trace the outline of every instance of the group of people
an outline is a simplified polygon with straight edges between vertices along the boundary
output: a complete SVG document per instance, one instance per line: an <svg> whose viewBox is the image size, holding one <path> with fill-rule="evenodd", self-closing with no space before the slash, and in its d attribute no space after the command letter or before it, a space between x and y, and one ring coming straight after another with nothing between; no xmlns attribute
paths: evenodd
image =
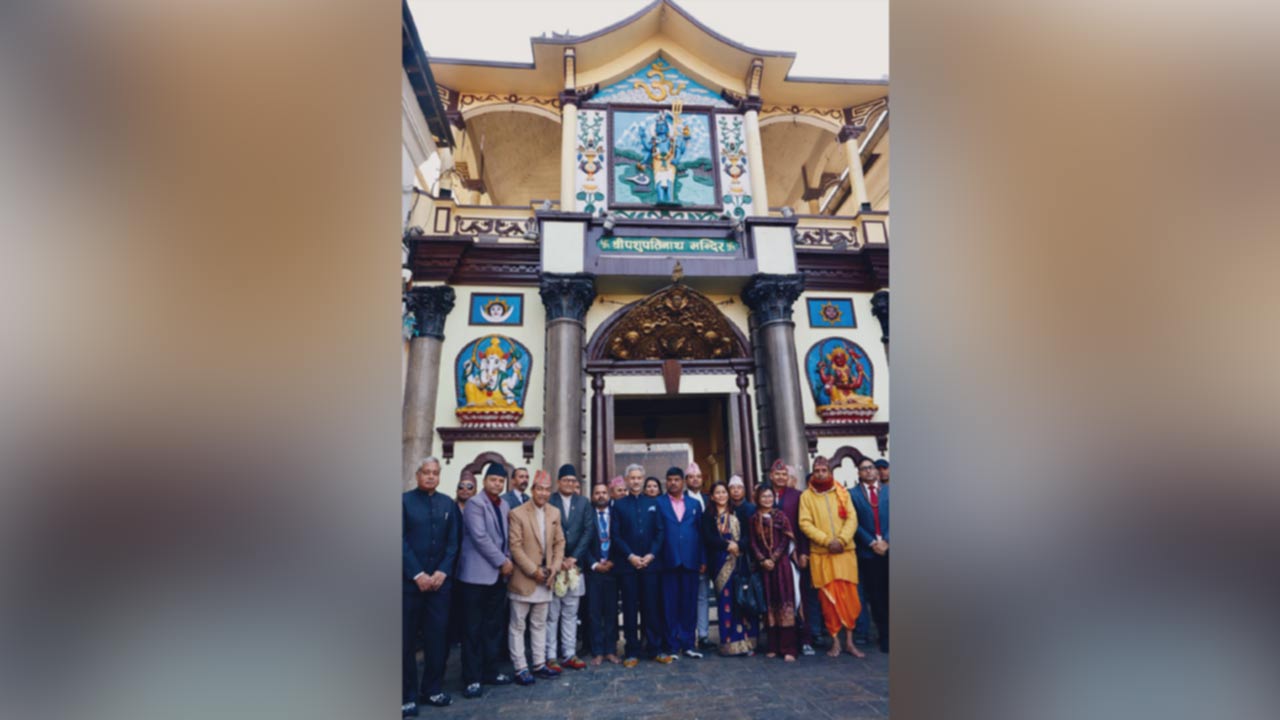
<svg viewBox="0 0 1280 720"><path fill-rule="evenodd" d="M403 494L403 717L417 716L419 705L446 706L453 700L441 685L452 642L460 641L464 698L481 697L484 685L529 684L588 666L579 656L578 625L584 628L583 647L595 667L607 662L635 668L643 657L668 665L682 657L697 659L710 647L710 607L716 607L719 653L728 656L752 656L763 632L765 655L791 662L830 636L829 657L845 651L861 658L874 623L880 651L888 653L889 462L861 459L855 488L836 483L828 458L816 457L805 490L799 490L796 470L778 459L750 498L739 475L705 489L699 466L671 467L662 482L635 464L610 482L596 480L585 497L575 467L560 466L554 486L550 474L538 469L530 482L528 471L490 462L480 480L464 472L454 499L437 492L442 467L436 458L425 458L416 471L417 487ZM416 653L421 647L425 661L419 675ZM509 658L514 676L501 671ZM619 613L623 653L619 656Z"/></svg>

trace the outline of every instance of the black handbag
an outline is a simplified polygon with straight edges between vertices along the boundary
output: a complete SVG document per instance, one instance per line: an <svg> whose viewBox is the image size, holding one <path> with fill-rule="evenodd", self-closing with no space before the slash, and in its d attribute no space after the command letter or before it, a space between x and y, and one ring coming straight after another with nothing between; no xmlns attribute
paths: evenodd
<svg viewBox="0 0 1280 720"><path fill-rule="evenodd" d="M764 593L762 581L758 573L752 571L745 558L739 557L732 578L734 585L734 595L735 605L741 613L747 616L757 616L767 613L767 605Z"/></svg>

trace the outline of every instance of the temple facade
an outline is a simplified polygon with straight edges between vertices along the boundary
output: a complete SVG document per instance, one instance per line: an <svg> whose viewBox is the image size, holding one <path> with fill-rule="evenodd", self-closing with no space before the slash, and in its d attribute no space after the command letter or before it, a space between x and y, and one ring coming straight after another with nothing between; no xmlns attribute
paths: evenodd
<svg viewBox="0 0 1280 720"><path fill-rule="evenodd" d="M580 36L532 37L532 61L519 63L433 57L423 47L406 4L404 12L404 337L403 480L408 488L416 461L430 454L444 459L442 490L452 493L461 473L490 461L552 469L571 462L589 479L614 477L633 459L647 457L654 476L681 457L695 459L712 482L738 473L754 485L778 456L806 472L817 453L833 458L838 479L852 484L857 459L889 457L889 312L888 81L795 77L788 74L796 53L749 48L722 36L670 1L658 0L612 26Z"/></svg>

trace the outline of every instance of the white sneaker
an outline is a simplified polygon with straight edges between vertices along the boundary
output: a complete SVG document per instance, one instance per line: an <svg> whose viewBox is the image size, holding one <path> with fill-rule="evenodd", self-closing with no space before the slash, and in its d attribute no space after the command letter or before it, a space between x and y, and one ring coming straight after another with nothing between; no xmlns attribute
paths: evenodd
<svg viewBox="0 0 1280 720"><path fill-rule="evenodd" d="M802 648L802 654L805 656L812 656L816 654L814 649L810 644L805 644Z"/></svg>
<svg viewBox="0 0 1280 720"><path fill-rule="evenodd" d="M686 649L683 654L687 657L695 659L700 659L705 656L701 653L692 649Z"/></svg>

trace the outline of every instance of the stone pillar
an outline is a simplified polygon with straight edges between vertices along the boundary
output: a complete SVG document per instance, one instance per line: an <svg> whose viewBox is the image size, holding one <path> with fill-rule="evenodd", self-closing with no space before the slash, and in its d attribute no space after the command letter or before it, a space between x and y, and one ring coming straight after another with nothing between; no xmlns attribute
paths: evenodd
<svg viewBox="0 0 1280 720"><path fill-rule="evenodd" d="M544 273L541 280L540 293L547 312L546 337L546 379L544 385L543 466L554 469L565 463L572 463L582 471L583 454L585 315L596 295L593 275L585 273L564 274Z"/></svg>
<svg viewBox="0 0 1280 720"><path fill-rule="evenodd" d="M768 422L762 429L762 447L768 454L759 467L768 467L776 456L801 469L802 475L807 472L808 460L801 393L802 385L795 341L792 307L803 291L803 275L753 275L741 294L751 312L752 343L755 347L757 364L757 391L761 405L768 408Z"/></svg>
<svg viewBox="0 0 1280 720"><path fill-rule="evenodd" d="M560 210L566 212L575 212L577 208L575 184L577 161L577 110L578 98L575 90L576 74L576 60L574 48L566 48L564 56L564 89L560 96L562 119Z"/></svg>
<svg viewBox="0 0 1280 720"><path fill-rule="evenodd" d="M753 215L767 216L769 209L765 171L763 164L763 150L760 132L758 113L762 105L759 95L763 64L761 59L757 58L752 61L746 81L747 97L743 104L748 163L751 181Z"/></svg>
<svg viewBox="0 0 1280 720"><path fill-rule="evenodd" d="M435 413L440 373L441 349L445 319L454 307L456 292L449 286L434 286L411 289L405 298L407 309L413 314L415 322L414 334L410 347L402 419L402 477L406 488L414 486L417 463L432 452Z"/></svg>
<svg viewBox="0 0 1280 720"><path fill-rule="evenodd" d="M852 125L847 125L842 128L837 138L844 148L849 168L851 185L856 204L859 212L871 209L866 187L858 140L862 130Z"/></svg>
<svg viewBox="0 0 1280 720"><path fill-rule="evenodd" d="M882 329L882 342L885 347L886 361L888 360L889 354L889 291L883 288L872 295L871 302L871 312L877 318Z"/></svg>

